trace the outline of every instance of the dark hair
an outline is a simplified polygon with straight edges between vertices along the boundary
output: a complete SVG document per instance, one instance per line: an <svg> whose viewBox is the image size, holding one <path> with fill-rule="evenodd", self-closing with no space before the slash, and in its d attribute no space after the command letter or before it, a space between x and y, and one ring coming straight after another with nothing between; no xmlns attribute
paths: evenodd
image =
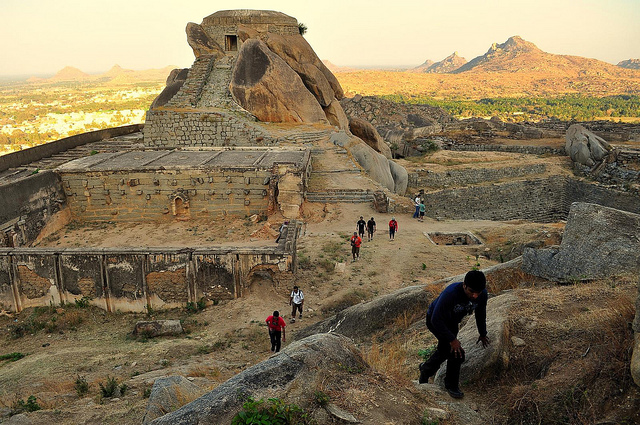
<svg viewBox="0 0 640 425"><path fill-rule="evenodd" d="M474 292L479 292L483 291L486 287L486 278L483 272L478 270L473 270L468 272L465 276L464 281L464 285Z"/></svg>
<svg viewBox="0 0 640 425"><path fill-rule="evenodd" d="M293 289L296 290L294 289L299 289L299 287L298 286L294 286Z"/></svg>
<svg viewBox="0 0 640 425"><path fill-rule="evenodd" d="M274 317L279 317L279 311L274 311L273 314Z"/></svg>

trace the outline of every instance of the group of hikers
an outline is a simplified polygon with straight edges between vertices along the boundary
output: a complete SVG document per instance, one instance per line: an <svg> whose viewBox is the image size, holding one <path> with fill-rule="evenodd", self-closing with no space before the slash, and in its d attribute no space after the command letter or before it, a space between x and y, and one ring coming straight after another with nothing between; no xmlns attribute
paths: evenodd
<svg viewBox="0 0 640 425"><path fill-rule="evenodd" d="M421 384L428 383L431 378L435 376L443 363L447 362L444 377L444 387L452 398L462 398L464 394L459 387L461 365L465 360L465 351L457 337L460 324L466 315L474 314L479 336L475 344L481 343L484 349L491 343L487 335L486 318L486 309L488 297L486 286L486 277L482 271L472 270L467 273L462 281L450 284L430 303L426 312L426 326L437 339L437 347L427 360L419 365L419 377L417 381ZM350 240L354 262L360 258L360 249L366 229L368 241L372 240L377 229L374 217L367 221L361 215L356 224L356 230ZM285 329L287 325L277 310L266 319L271 341L271 352L278 353L282 342L286 342ZM292 306L291 323L295 323L297 313L301 320L304 301L304 295L298 286L294 286L288 303ZM425 204L418 194L413 200L416 208L413 218L424 221ZM398 224L394 216L389 222L389 239L393 241L398 230Z"/></svg>

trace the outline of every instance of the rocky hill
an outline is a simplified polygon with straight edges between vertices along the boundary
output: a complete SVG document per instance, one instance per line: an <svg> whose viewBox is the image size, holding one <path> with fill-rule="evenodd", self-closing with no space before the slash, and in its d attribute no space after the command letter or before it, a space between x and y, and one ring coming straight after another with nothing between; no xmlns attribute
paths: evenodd
<svg viewBox="0 0 640 425"><path fill-rule="evenodd" d="M617 66L624 68L631 69L640 69L640 59L627 59L629 60L625 60L618 63Z"/></svg>
<svg viewBox="0 0 640 425"><path fill-rule="evenodd" d="M132 84L142 82L164 82L169 74L176 66L168 66L160 69L136 70L126 69L116 64L111 69L104 73L100 74L88 74L77 68L69 66L65 67L56 73L53 77L46 79L34 77L29 78L26 82L35 83L81 82L90 82L116 84Z"/></svg>
<svg viewBox="0 0 640 425"><path fill-rule="evenodd" d="M408 72L427 72L427 71L435 62L429 59L428 58L425 62L418 66L414 68L408 70Z"/></svg>
<svg viewBox="0 0 640 425"><path fill-rule="evenodd" d="M414 72L437 73L440 74L445 73L449 73L453 72L458 69L462 66L467 63L466 59L458 55L458 52L456 51L441 61L435 62L428 61L424 64L409 71ZM428 66L424 67L428 62L432 63Z"/></svg>
<svg viewBox="0 0 640 425"><path fill-rule="evenodd" d="M85 73L79 69L71 66L66 66L49 79L49 81L83 81L88 80L93 77Z"/></svg>

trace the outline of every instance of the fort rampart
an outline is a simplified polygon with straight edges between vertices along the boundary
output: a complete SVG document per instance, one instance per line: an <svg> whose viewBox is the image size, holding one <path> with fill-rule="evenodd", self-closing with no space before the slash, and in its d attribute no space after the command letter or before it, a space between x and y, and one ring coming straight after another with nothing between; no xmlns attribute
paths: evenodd
<svg viewBox="0 0 640 425"><path fill-rule="evenodd" d="M64 304L85 298L92 304L109 311L128 311L143 312L149 309L184 307L189 303L215 301L240 297L254 278L267 278L277 283L291 280L296 270L296 246L300 223L291 221L286 235L278 245L252 248L230 246L206 248L68 248L64 249L14 248L0 248L0 309L20 311L27 307Z"/></svg>

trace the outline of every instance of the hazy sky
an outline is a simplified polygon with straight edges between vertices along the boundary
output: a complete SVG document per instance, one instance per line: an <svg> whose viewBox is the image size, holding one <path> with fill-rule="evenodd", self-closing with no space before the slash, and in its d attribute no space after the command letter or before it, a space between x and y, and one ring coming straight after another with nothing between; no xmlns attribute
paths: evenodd
<svg viewBox="0 0 640 425"><path fill-rule="evenodd" d="M131 69L161 68L170 64L188 68L195 58L186 40L185 27L188 22L201 23L203 18L219 10L232 9L263 9L278 10L296 18L308 27L307 39L320 58L342 66L377 66L400 67L416 66L428 59L438 61L455 51L468 60L485 53L493 42L502 43L513 35L519 35L547 52L595 58L615 64L622 60L640 57L640 0L394 0L327 0L312 2L301 0L229 0L0 0L0 75L34 74L51 74L68 65L90 73L103 72L115 64Z"/></svg>

